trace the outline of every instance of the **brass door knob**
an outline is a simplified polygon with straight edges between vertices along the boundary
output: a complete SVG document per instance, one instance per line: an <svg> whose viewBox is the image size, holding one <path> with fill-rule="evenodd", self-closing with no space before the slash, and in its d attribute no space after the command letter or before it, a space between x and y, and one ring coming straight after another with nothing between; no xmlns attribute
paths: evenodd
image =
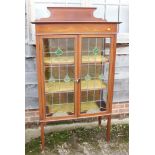
<svg viewBox="0 0 155 155"><path fill-rule="evenodd" d="M80 81L80 78L79 78L74 81L77 83L81 82Z"/></svg>

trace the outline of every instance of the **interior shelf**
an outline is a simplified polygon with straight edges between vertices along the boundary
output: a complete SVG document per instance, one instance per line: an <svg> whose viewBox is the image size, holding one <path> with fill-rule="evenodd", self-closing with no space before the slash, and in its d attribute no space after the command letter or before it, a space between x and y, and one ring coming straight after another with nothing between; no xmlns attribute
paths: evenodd
<svg viewBox="0 0 155 155"><path fill-rule="evenodd" d="M59 56L55 57L44 57L44 61L45 65L50 65L50 64L54 65L63 64L74 64L74 56ZM90 56L82 56L82 63L99 63L103 62L104 63L109 61L108 57L104 57L101 55L96 56L92 55Z"/></svg>
<svg viewBox="0 0 155 155"><path fill-rule="evenodd" d="M45 85L45 92L46 94L50 93L65 92L70 92L74 91L74 82L72 81L70 82L46 82ZM89 81L82 80L81 83L81 89L82 91L89 90L97 90L104 89L106 88L106 84L101 80L97 79L95 80L87 80Z"/></svg>
<svg viewBox="0 0 155 155"><path fill-rule="evenodd" d="M58 104L48 105L48 112L47 116L61 116L70 115L74 114L74 105L76 104L72 103L64 103L62 104ZM81 113L92 113L101 112L100 109L100 107L93 101L87 101L89 102L85 102L81 103Z"/></svg>

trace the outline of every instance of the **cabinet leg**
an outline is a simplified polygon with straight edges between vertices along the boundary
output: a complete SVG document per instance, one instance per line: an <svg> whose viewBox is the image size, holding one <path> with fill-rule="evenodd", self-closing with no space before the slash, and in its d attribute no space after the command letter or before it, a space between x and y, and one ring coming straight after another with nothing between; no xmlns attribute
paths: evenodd
<svg viewBox="0 0 155 155"><path fill-rule="evenodd" d="M100 116L98 116L98 123L99 127L101 127L101 123L102 117Z"/></svg>
<svg viewBox="0 0 155 155"><path fill-rule="evenodd" d="M106 138L107 142L110 142L110 136L111 122L111 115L109 116L107 116L107 125Z"/></svg>
<svg viewBox="0 0 155 155"><path fill-rule="evenodd" d="M42 123L40 124L41 130L41 150L44 151L45 142L44 131L44 123Z"/></svg>

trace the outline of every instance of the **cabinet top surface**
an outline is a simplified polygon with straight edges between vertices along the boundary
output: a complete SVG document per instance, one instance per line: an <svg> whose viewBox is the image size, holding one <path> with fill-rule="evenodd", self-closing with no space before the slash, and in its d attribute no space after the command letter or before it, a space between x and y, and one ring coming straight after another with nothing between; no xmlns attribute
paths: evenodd
<svg viewBox="0 0 155 155"><path fill-rule="evenodd" d="M36 24L41 24L64 23L100 23L107 24L105 23L112 24L118 24L121 22L109 22L103 19L99 18L95 18L93 15L93 14L96 9L97 8L91 7L92 8L84 7L47 7L47 8L50 12L50 16L47 18L43 18L36 20L31 23Z"/></svg>

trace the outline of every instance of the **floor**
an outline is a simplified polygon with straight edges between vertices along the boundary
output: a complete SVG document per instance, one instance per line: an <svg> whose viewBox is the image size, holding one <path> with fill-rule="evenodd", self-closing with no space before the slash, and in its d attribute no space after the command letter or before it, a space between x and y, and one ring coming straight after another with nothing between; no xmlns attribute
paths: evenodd
<svg viewBox="0 0 155 155"><path fill-rule="evenodd" d="M69 145L65 143L64 144L57 147L57 151L46 151L41 153L41 154L48 155L129 155L128 146L128 144L126 143L112 143L108 144L105 142L99 140L97 145L96 146L92 146L92 145L86 142L85 142L81 144L75 144ZM58 153L55 153L56 152Z"/></svg>
<svg viewBox="0 0 155 155"><path fill-rule="evenodd" d="M40 130L39 128L31 129L26 129L26 146L27 152L26 150L26 155L127 155L129 154L128 137L128 117L127 119L119 120L112 120L111 136L112 138L110 143L107 143L105 139L105 131L106 133L105 124L107 122L102 120L102 128L98 128L97 126L97 122L84 123L64 124L57 125L47 126L45 130L46 136L46 145L45 150L44 152L40 152L40 137L39 139L40 134ZM31 138L32 139L36 138L32 144L32 142ZM29 142L31 145L28 146Z"/></svg>

